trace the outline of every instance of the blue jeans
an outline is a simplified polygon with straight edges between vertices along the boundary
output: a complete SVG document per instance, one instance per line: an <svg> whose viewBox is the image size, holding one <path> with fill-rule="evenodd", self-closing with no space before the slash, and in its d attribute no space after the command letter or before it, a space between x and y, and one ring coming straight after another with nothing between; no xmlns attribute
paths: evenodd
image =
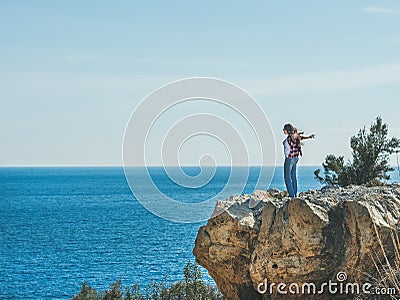
<svg viewBox="0 0 400 300"><path fill-rule="evenodd" d="M292 198L297 196L297 177L296 173L297 165L299 158L297 157L295 158L285 158L284 167L284 177L287 190L289 194L289 197L293 197Z"/></svg>

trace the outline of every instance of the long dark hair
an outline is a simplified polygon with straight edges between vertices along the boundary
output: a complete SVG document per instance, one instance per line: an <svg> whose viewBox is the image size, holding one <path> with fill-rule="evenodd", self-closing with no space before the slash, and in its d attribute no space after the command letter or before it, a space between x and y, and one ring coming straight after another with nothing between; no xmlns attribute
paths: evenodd
<svg viewBox="0 0 400 300"><path fill-rule="evenodd" d="M302 143L301 144L301 139L299 138L294 139L293 135L296 133L301 134L303 134L303 132L298 132L297 128L296 128L290 123L288 123L284 125L284 129L288 132L288 140L289 138L291 142L295 144L295 147L301 151Z"/></svg>
<svg viewBox="0 0 400 300"><path fill-rule="evenodd" d="M284 125L284 128L288 133L290 135L294 133L294 126L292 124L288 123Z"/></svg>
<svg viewBox="0 0 400 300"><path fill-rule="evenodd" d="M294 140L295 142L295 147L299 149L300 151L301 149L301 147L302 145L300 137L298 137ZM298 132L298 129L297 128L293 128L293 134L297 133L298 134L300 135L304 133L305 132Z"/></svg>

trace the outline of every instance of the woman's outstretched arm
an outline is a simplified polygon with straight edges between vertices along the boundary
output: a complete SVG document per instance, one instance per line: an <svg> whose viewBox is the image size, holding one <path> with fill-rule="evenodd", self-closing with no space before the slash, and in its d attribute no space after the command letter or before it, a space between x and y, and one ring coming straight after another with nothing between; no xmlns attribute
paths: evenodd
<svg viewBox="0 0 400 300"><path fill-rule="evenodd" d="M313 134L306 136L302 135L301 138L302 139L311 139L315 138L315 134Z"/></svg>

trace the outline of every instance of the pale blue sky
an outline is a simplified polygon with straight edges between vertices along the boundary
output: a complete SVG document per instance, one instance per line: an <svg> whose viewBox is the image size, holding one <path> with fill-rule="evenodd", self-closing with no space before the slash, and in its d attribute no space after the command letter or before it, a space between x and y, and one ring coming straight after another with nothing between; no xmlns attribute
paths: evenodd
<svg viewBox="0 0 400 300"><path fill-rule="evenodd" d="M122 142L125 126L134 108L151 91L171 81L194 76L214 77L230 81L243 88L257 99L269 118L277 140L277 163L282 164L281 145L283 123L290 121L307 132L316 132L318 139L306 143L302 165L319 165L328 153L343 154L350 158L349 139L362 125L369 125L378 114L390 125L392 135L400 136L399 100L400 88L400 1L237 1L233 0L109 1L1 1L0 5L0 165L120 165L122 161Z"/></svg>

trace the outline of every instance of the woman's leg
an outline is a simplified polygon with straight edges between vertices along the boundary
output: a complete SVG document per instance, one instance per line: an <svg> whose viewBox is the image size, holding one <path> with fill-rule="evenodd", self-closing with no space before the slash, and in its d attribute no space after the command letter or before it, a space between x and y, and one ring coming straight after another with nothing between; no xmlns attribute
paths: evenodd
<svg viewBox="0 0 400 300"><path fill-rule="evenodd" d="M291 159L293 160L291 166L290 176L292 184L293 190L293 197L296 197L297 195L297 165L299 158L297 158L299 157Z"/></svg>
<svg viewBox="0 0 400 300"><path fill-rule="evenodd" d="M285 158L284 167L284 177L286 188L289 194L289 197L294 197L293 184L291 178L291 171L292 159L290 158Z"/></svg>

